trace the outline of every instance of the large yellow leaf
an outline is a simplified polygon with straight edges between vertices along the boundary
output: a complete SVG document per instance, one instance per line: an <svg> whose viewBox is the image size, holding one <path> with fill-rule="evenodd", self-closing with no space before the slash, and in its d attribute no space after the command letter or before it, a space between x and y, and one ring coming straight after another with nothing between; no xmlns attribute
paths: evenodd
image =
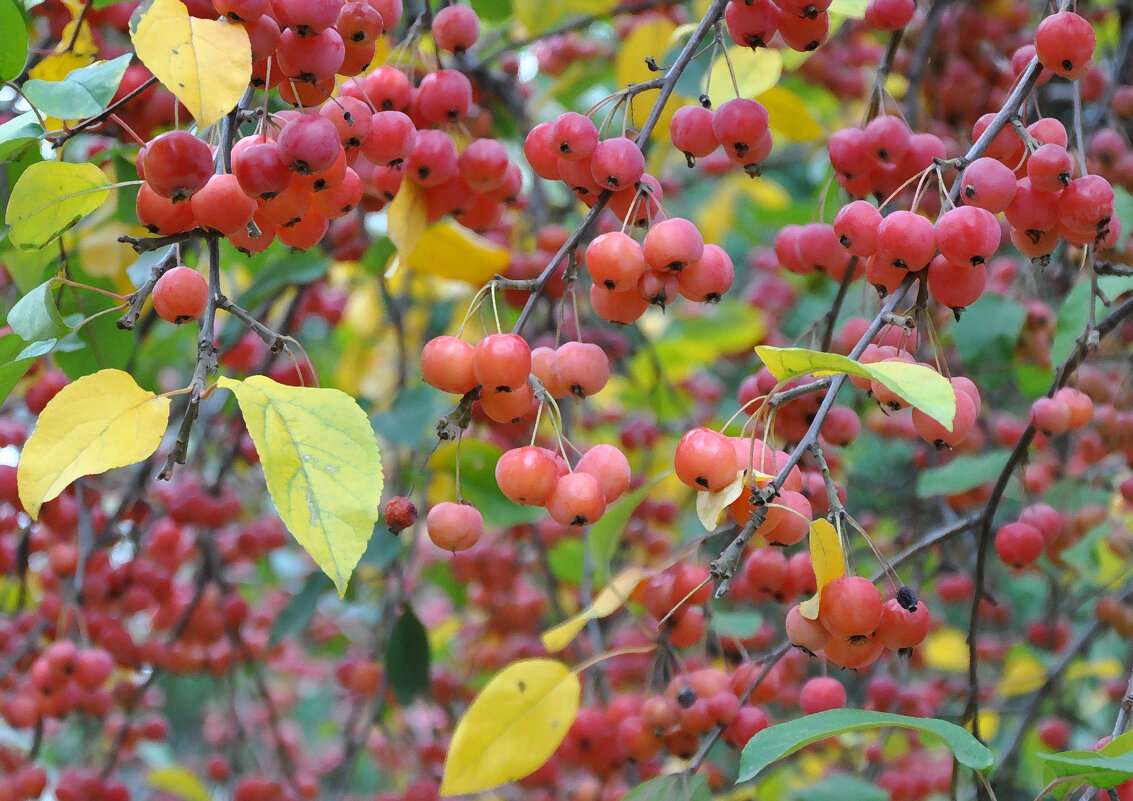
<svg viewBox="0 0 1133 801"><path fill-rule="evenodd" d="M177 0L151 0L137 8L130 20L130 34L138 56L155 77L183 103L201 128L213 124L234 108L247 88L251 77L251 53L249 37L243 26L222 21L190 17L186 6Z"/></svg>
<svg viewBox="0 0 1133 801"><path fill-rule="evenodd" d="M727 59L722 55L718 56L709 74L706 86L714 103L718 105L736 96L736 89L733 83L728 61L735 73L739 96L745 98L753 98L777 85L782 73L783 63L781 52L770 48L760 48L755 50L734 46L727 50Z"/></svg>
<svg viewBox="0 0 1133 801"><path fill-rule="evenodd" d="M75 479L136 463L154 454L168 426L170 400L140 388L129 374L116 369L105 369L79 379L63 388L47 405L39 416L35 429L25 445L18 464L17 477L20 500L33 520L37 518L42 504L56 497Z"/></svg>
<svg viewBox="0 0 1133 801"><path fill-rule="evenodd" d="M774 135L791 142L808 142L824 138L824 131L809 105L795 92L781 85L777 85L758 95L756 99L767 108L770 119L770 127Z"/></svg>
<svg viewBox="0 0 1133 801"><path fill-rule="evenodd" d="M404 181L386 211L388 236L396 248L400 259L414 250L424 234L427 224L427 218L424 197L419 187L413 181Z"/></svg>
<svg viewBox="0 0 1133 801"><path fill-rule="evenodd" d="M476 698L456 726L445 763L441 789L442 796L477 793L529 775L543 765L565 738L579 707L581 688L578 677L562 662L550 659L530 659L512 663L494 676Z"/></svg>
<svg viewBox="0 0 1133 801"><path fill-rule="evenodd" d="M638 567L628 567L616 576L594 599L588 607L565 621L543 633L542 641L547 650L551 652L560 651L567 647L590 620L604 618L614 613L626 602L636 586L646 575L645 571Z"/></svg>
<svg viewBox="0 0 1133 801"><path fill-rule="evenodd" d="M770 346L757 346L756 352L770 372L780 381L806 374L822 376L844 373L879 381L910 404L951 430L956 410L956 396L949 380L927 365L896 361L890 361L862 364L839 354L796 348L781 348Z"/></svg>
<svg viewBox="0 0 1133 801"><path fill-rule="evenodd" d="M927 665L934 669L950 672L962 673L967 671L969 666L969 654L965 633L956 628L952 627L942 627L928 636L921 651Z"/></svg>
<svg viewBox="0 0 1133 801"><path fill-rule="evenodd" d="M647 66L646 58L652 57L660 66L671 43L671 37L676 28L675 24L666 19L660 18L637 25L620 45L615 63L615 77L620 89L628 84L648 81L660 76ZM636 95L631 101L631 119L638 125L642 124L658 96L658 90L651 90ZM668 122L676 108L689 101L670 98L654 132L668 137Z"/></svg>
<svg viewBox="0 0 1133 801"><path fill-rule="evenodd" d="M824 587L834 580L844 576L844 553L838 532L832 524L825 519L812 521L809 540L812 563L816 578L817 591L813 597L799 604L800 613L809 620L817 620L819 612L820 600Z"/></svg>
<svg viewBox="0 0 1133 801"><path fill-rule="evenodd" d="M374 432L364 412L351 397L336 389L286 386L263 376L253 376L241 382L221 376L217 386L234 391L264 470L267 487L285 526L325 573L334 581L340 595L344 594L350 575L366 548L376 522L383 484L379 452Z"/></svg>
<svg viewBox="0 0 1133 801"><path fill-rule="evenodd" d="M446 220L427 227L405 261L416 272L447 279L464 281L478 287L483 285L496 274L504 272L510 260L509 251L450 220Z"/></svg>
<svg viewBox="0 0 1133 801"><path fill-rule="evenodd" d="M24 171L13 188L4 219L10 230L10 240L23 249L33 249L42 247L102 204L109 195L109 182L105 174L95 165L50 161L34 163Z"/></svg>

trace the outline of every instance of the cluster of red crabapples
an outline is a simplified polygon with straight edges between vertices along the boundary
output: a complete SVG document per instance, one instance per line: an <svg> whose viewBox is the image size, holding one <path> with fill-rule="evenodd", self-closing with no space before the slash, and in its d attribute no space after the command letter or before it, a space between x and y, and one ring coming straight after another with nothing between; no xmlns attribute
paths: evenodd
<svg viewBox="0 0 1133 801"><path fill-rule="evenodd" d="M444 334L429 341L422 350L421 365L423 380L439 390L464 395L477 390L480 410L495 423L510 423L538 413L544 403L572 396L580 399L599 393L611 376L608 356L597 344L569 341L556 348L538 347L533 350L520 335L491 333L475 345L458 337ZM596 522L630 484L630 467L624 454L614 446L598 445L588 450L572 470L563 456L536 445L511 449L499 459L494 473L502 493L517 504L545 507L556 522L575 528ZM478 541L483 529L483 518L473 506L463 503L444 502L433 507L427 517L427 531L437 546L454 551L470 548Z"/></svg>

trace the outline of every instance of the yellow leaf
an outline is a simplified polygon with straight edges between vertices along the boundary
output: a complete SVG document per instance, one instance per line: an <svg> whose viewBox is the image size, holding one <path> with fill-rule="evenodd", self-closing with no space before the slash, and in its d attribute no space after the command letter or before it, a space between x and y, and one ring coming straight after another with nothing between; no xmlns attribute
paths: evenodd
<svg viewBox="0 0 1133 801"><path fill-rule="evenodd" d="M98 57L99 49L90 32L90 25L84 22L78 33L74 38L74 45L69 50L65 48L73 36L76 22L73 18L64 28L55 52L45 58L28 71L29 78L47 81L60 81L74 70L89 65ZM77 13L76 8L82 8L67 4L73 15Z"/></svg>
<svg viewBox="0 0 1133 801"><path fill-rule="evenodd" d="M530 659L512 663L495 675L478 695L456 726L445 762L441 790L442 796L477 793L529 775L543 765L561 743L573 722L579 706L581 690L579 679L563 662L550 659Z"/></svg>
<svg viewBox="0 0 1133 801"><path fill-rule="evenodd" d="M1112 680L1124 676L1124 668L1118 660L1110 658L1075 662L1070 665L1066 674L1067 681L1073 681L1086 678L1096 678L1106 680Z"/></svg>
<svg viewBox="0 0 1133 801"><path fill-rule="evenodd" d="M130 291L125 269L137 259L137 255L129 244L118 241L121 236L145 236L147 232L139 226L129 226L115 219L85 227L78 234L77 249L85 272L92 276L113 279L128 293Z"/></svg>
<svg viewBox="0 0 1133 801"><path fill-rule="evenodd" d="M799 604L800 613L809 620L817 620L823 588L831 582L844 576L844 554L839 534L833 525L824 518L812 522L809 540L812 563L816 578L817 591L813 597Z"/></svg>
<svg viewBox="0 0 1133 801"><path fill-rule="evenodd" d="M427 227L427 219L424 196L419 187L413 181L405 181L386 210L387 220L387 233L397 250L400 259L411 253L420 241Z"/></svg>
<svg viewBox="0 0 1133 801"><path fill-rule="evenodd" d="M446 220L426 228L406 261L409 267L417 272L447 279L464 281L478 287L483 285L496 274L505 271L510 259L508 250L450 220Z"/></svg>
<svg viewBox="0 0 1133 801"><path fill-rule="evenodd" d="M615 79L619 86L648 81L656 77L658 73L652 72L646 64L646 58L653 57L659 65L663 61L672 33L677 28L675 24L666 19L661 18L645 22L636 26L620 45L615 65ZM643 121L657 96L658 89L640 93L631 99L630 117L639 124ZM668 136L668 119L683 102L675 102L671 98L668 104L674 106L672 110L666 109L667 115L663 126L658 123L657 130Z"/></svg>
<svg viewBox="0 0 1133 801"><path fill-rule="evenodd" d="M790 195L782 185L772 179L764 177L752 178L740 172L725 178L702 207L696 221L705 241L718 242L723 241L725 235L734 225L738 208L745 201L771 211L785 209L791 202Z"/></svg>
<svg viewBox="0 0 1133 801"><path fill-rule="evenodd" d="M797 93L781 85L776 85L759 95L755 98L767 108L770 119L770 128L775 136L793 142L802 142L815 141L823 138L825 133L810 107Z"/></svg>
<svg viewBox="0 0 1133 801"><path fill-rule="evenodd" d="M548 651L556 652L565 649L590 620L604 618L621 608L639 583L646 575L645 571L638 567L629 567L622 571L598 594L587 608L560 624L544 632L541 640Z"/></svg>
<svg viewBox="0 0 1133 801"><path fill-rule="evenodd" d="M727 59L722 55L717 57L708 76L704 89L717 105L737 96L737 84L739 98L753 98L765 92L777 84L782 74L783 62L780 51L768 48L751 49L735 46L727 49ZM737 81L734 86L729 68L729 59Z"/></svg>
<svg viewBox="0 0 1133 801"><path fill-rule="evenodd" d="M146 781L153 788L175 796L186 801L209 801L211 797L209 792L199 778L192 772L184 768L176 767L153 769L148 775Z"/></svg>
<svg viewBox="0 0 1133 801"><path fill-rule="evenodd" d="M76 223L83 217L98 208L109 195L109 182L103 171L93 164L46 161L33 164L23 172L13 188L4 219L10 230L10 237L13 243L24 249L40 248Z"/></svg>
<svg viewBox="0 0 1133 801"><path fill-rule="evenodd" d="M743 492L745 487L746 469L741 469L732 483L720 491L714 492L697 492L696 509L699 520L708 532L715 530L725 509L738 499Z"/></svg>
<svg viewBox="0 0 1133 801"><path fill-rule="evenodd" d="M944 627L933 632L929 635L921 649L922 654L928 666L934 669L951 672L967 672L969 664L968 657L968 647L965 634L958 629L951 627Z"/></svg>
<svg viewBox="0 0 1133 801"><path fill-rule="evenodd" d="M249 37L243 26L223 21L190 17L186 6L177 0L152 0L135 10L130 22L130 35L139 58L158 80L182 102L202 128L215 123L235 107L248 87L251 76L251 53Z"/></svg>
<svg viewBox="0 0 1133 801"><path fill-rule="evenodd" d="M18 464L17 477L20 500L33 520L37 519L42 504L55 498L75 479L136 463L154 454L168 426L170 400L140 388L129 374L116 369L105 369L77 380L63 388L47 405L39 416L35 429L25 445Z"/></svg>
<svg viewBox="0 0 1133 801"><path fill-rule="evenodd" d="M1018 648L1012 650L1007 656L998 684L997 693L1005 698L1032 693L1045 683L1046 672L1041 661L1025 648Z"/></svg>
<svg viewBox="0 0 1133 801"><path fill-rule="evenodd" d="M366 548L377 519L383 483L379 452L374 432L364 412L351 397L336 389L285 386L263 376L254 376L242 381L221 377L217 386L234 392L263 466L267 487L285 526L325 573L334 581L340 595L344 594L350 575Z"/></svg>
<svg viewBox="0 0 1133 801"><path fill-rule="evenodd" d="M554 26L565 16L566 9L562 3L547 3L542 0L513 0L512 5L516 18L522 24L530 36L536 36Z"/></svg>

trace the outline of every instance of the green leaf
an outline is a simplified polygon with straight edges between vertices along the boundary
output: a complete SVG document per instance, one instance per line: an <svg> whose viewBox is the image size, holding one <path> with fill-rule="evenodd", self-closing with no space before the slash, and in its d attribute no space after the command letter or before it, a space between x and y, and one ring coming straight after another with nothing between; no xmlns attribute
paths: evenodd
<svg viewBox="0 0 1133 801"><path fill-rule="evenodd" d="M505 20L512 14L512 7L511 0L471 0L470 4L482 21L500 22Z"/></svg>
<svg viewBox="0 0 1133 801"><path fill-rule="evenodd" d="M1122 223L1122 231L1114 248L1119 251L1123 250L1129 239L1133 222L1133 196L1124 187L1114 186L1115 198L1115 214Z"/></svg>
<svg viewBox="0 0 1133 801"><path fill-rule="evenodd" d="M574 538L560 540L548 551L547 558L552 573L557 580L576 586L581 584L583 576L584 547L581 539Z"/></svg>
<svg viewBox="0 0 1133 801"><path fill-rule="evenodd" d="M955 413L955 393L949 381L934 370L924 365L898 361L892 361L863 364L838 354L795 348L780 348L769 346L758 346L755 351L773 375L781 381L807 374L821 376L845 373L877 380L917 409L946 426L951 426Z"/></svg>
<svg viewBox="0 0 1133 801"><path fill-rule="evenodd" d="M300 591L294 595L278 615L272 628L268 643L268 649L273 648L285 639L297 636L305 630L316 610L318 599L334 585L324 572L312 572L305 581Z"/></svg>
<svg viewBox="0 0 1133 801"><path fill-rule="evenodd" d="M444 394L425 384L421 383L402 390L389 409L373 416L373 428L387 443L415 448L421 445L426 438L435 439L435 422L452 408L452 403Z"/></svg>
<svg viewBox="0 0 1133 801"><path fill-rule="evenodd" d="M955 457L949 464L923 470L917 478L916 493L918 497L927 498L939 495L953 495L969 490L998 477L1006 463L1009 455L1009 450L996 450L975 455Z"/></svg>
<svg viewBox="0 0 1133 801"><path fill-rule="evenodd" d="M146 779L148 786L174 796L185 801L209 801L211 795L200 779L190 770L179 767L170 767L151 770Z"/></svg>
<svg viewBox="0 0 1133 801"><path fill-rule="evenodd" d="M1068 778L1072 777L1081 783L1103 789L1111 788L1133 777L1133 753L1129 753L1130 741L1119 738L1098 752L1088 751L1069 751L1038 755L1045 763L1045 767L1051 778ZM1128 731L1123 738L1133 733ZM1110 746L1116 747L1107 753Z"/></svg>
<svg viewBox="0 0 1133 801"><path fill-rule="evenodd" d="M1013 361L1013 353L1027 315L1026 309L1016 301L990 293L985 293L965 310L960 321L952 326L952 338L964 361L971 371L998 371L1000 367Z"/></svg>
<svg viewBox="0 0 1133 801"><path fill-rule="evenodd" d="M285 526L335 584L341 597L344 593L351 574L366 549L379 514L383 481L379 451L368 418L353 398L336 389L284 386L264 376L253 376L241 382L221 376L217 386L234 391L250 435L260 456L269 492Z"/></svg>
<svg viewBox="0 0 1133 801"><path fill-rule="evenodd" d="M1092 297L1092 283L1083 276L1065 298L1059 311L1050 356L1051 364L1058 365L1063 363L1075 347L1077 339L1083 332L1088 321L1090 305L1098 301ZM1110 299L1129 291L1133 291L1133 277L1123 276L1099 276L1097 282L1099 291ZM1104 316L1104 309L1097 316Z"/></svg>
<svg viewBox="0 0 1133 801"><path fill-rule="evenodd" d="M257 274L250 285L238 296L236 303L245 309L252 309L259 305L290 285L302 285L312 283L323 277L330 268L331 260L326 257L321 257L309 252L292 254L288 253L278 258L273 258L267 261L264 269Z"/></svg>
<svg viewBox="0 0 1133 801"><path fill-rule="evenodd" d="M853 731L886 727L909 728L941 737L961 764L977 770L985 770L995 762L992 753L969 732L954 724L931 718L917 718L894 714L853 709L837 709L806 716L768 728L756 734L742 750L738 782L748 781L756 776L773 762L794 753L807 745L829 737Z"/></svg>
<svg viewBox="0 0 1133 801"><path fill-rule="evenodd" d="M28 30L21 8L14 0L0 0L0 42L4 43L0 51L0 81L12 80L20 75L27 60L28 52Z"/></svg>
<svg viewBox="0 0 1133 801"><path fill-rule="evenodd" d="M133 55L128 53L109 61L101 61L72 71L61 81L28 80L23 87L23 93L30 102L45 115L61 119L81 119L94 116L102 112L110 104Z"/></svg>
<svg viewBox="0 0 1133 801"><path fill-rule="evenodd" d="M54 282L53 278L41 284L29 292L14 305L7 315L7 322L13 332L27 342L59 338L71 332L71 328L64 321L50 291Z"/></svg>
<svg viewBox="0 0 1133 801"><path fill-rule="evenodd" d="M385 656L386 673L395 696L400 704L407 705L417 697L428 694L430 684L430 652L426 630L411 608L407 604L397 620L391 633Z"/></svg>
<svg viewBox="0 0 1133 801"><path fill-rule="evenodd" d="M45 132L34 113L29 111L0 124L0 161L6 160L13 154L41 138ZM12 0L0 0L0 8L3 3Z"/></svg>
<svg viewBox="0 0 1133 801"><path fill-rule="evenodd" d="M655 777L638 785L622 797L621 801L711 801L712 795L708 785L708 777L703 774L697 774L690 777L683 772Z"/></svg>
<svg viewBox="0 0 1133 801"><path fill-rule="evenodd" d="M746 639L752 637L760 628L763 622L763 616L755 610L721 610L713 609L711 617L711 626L717 634L738 639Z"/></svg>
<svg viewBox="0 0 1133 801"><path fill-rule="evenodd" d="M98 167L89 163L78 164L52 161L42 161L30 165L20 176L13 189L4 220L11 229L10 238L13 243L24 249L39 248L51 241L101 205L110 194L108 179Z"/></svg>
<svg viewBox="0 0 1133 801"><path fill-rule="evenodd" d="M588 536L589 552L595 572L595 580L597 584L604 584L611 578L611 563L625 528L634 511L646 497L656 483L670 473L666 472L656 476L641 487L621 498L606 510L605 514L591 529Z"/></svg>
<svg viewBox="0 0 1133 801"><path fill-rule="evenodd" d="M798 801L828 801L835 798L839 801L889 801L890 795L888 791L864 779L848 774L840 774L823 780L798 792Z"/></svg>
<svg viewBox="0 0 1133 801"><path fill-rule="evenodd" d="M32 343L23 348L23 340L13 335L7 335L0 343L6 343L10 340L14 340L22 349L10 360L0 366L0 405L4 402L20 380L37 360L48 353L55 347L57 340L51 339Z"/></svg>

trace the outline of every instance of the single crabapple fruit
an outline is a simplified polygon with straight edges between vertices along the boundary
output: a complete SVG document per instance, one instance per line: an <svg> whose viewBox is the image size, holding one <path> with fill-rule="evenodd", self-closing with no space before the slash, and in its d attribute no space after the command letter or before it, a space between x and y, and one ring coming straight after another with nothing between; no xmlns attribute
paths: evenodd
<svg viewBox="0 0 1133 801"><path fill-rule="evenodd" d="M989 260L999 246L1001 235L1000 225L994 214L984 209L973 206L962 206L948 210L941 214L936 223L936 240L942 255L949 261L956 264L980 265Z"/></svg>
<svg viewBox="0 0 1133 801"><path fill-rule="evenodd" d="M674 147L683 152L688 160L710 156L720 145L712 128L713 112L700 105L687 105L680 108L675 112L670 122L670 136Z"/></svg>
<svg viewBox="0 0 1133 801"><path fill-rule="evenodd" d="M413 525L418 517L418 511L416 505L408 498L404 496L395 496L386 503L383 514L387 527L391 533L397 534Z"/></svg>
<svg viewBox="0 0 1133 801"><path fill-rule="evenodd" d="M893 597L883 605L880 621L873 636L887 648L894 651L901 651L914 648L922 643L927 635L931 621L927 608L923 602L918 602L914 610L910 611L902 606L897 599Z"/></svg>
<svg viewBox="0 0 1133 801"><path fill-rule="evenodd" d="M714 244L705 244L701 258L697 261L689 264L678 273L678 287L681 295L692 302L717 303L732 285L734 278L734 266L730 257L724 249Z"/></svg>
<svg viewBox="0 0 1133 801"><path fill-rule="evenodd" d="M610 376L609 360L604 350L596 344L571 341L563 344L557 349L553 368L556 384L568 388L569 392L581 399L597 393L606 385Z"/></svg>
<svg viewBox="0 0 1133 801"><path fill-rule="evenodd" d="M987 281L987 267L983 262L975 265L961 263L957 264L950 261L943 256L938 256L931 262L928 272L929 291L939 303L952 308L964 308L975 302L984 291Z"/></svg>
<svg viewBox="0 0 1133 801"><path fill-rule="evenodd" d="M523 383L514 389L508 390L493 389L489 387L481 389L479 399L483 412L492 420L502 423L508 423L517 422L532 412L534 397L533 388L527 383Z"/></svg>
<svg viewBox="0 0 1133 801"><path fill-rule="evenodd" d="M431 508L426 519L427 532L432 542L440 548L454 552L466 550L474 546L482 536L484 529L484 521L480 512L473 506L464 503L442 502Z"/></svg>
<svg viewBox="0 0 1133 801"><path fill-rule="evenodd" d="M1034 562L1042 552L1045 544L1042 533L1032 525L1021 522L1013 522L1000 527L996 533L995 544L996 552L1004 563L1016 569L1020 569Z"/></svg>
<svg viewBox="0 0 1133 801"><path fill-rule="evenodd" d="M916 7L914 0L870 0L866 7L863 20L865 25L876 30L892 32L901 30L908 26L915 15Z"/></svg>
<svg viewBox="0 0 1133 801"><path fill-rule="evenodd" d="M1096 42L1094 30L1087 20L1073 11L1062 11L1046 17L1038 26L1035 36L1035 49L1041 65L1055 74L1074 80L1084 77L1090 65Z"/></svg>
<svg viewBox="0 0 1133 801"><path fill-rule="evenodd" d="M509 161L507 151L499 141L492 139L477 139L470 143L460 155L458 159L458 166L461 177L470 188L479 193L483 193L499 187L505 181ZM446 8L457 8L457 6L450 6Z"/></svg>
<svg viewBox="0 0 1133 801"><path fill-rule="evenodd" d="M1111 184L1100 175L1087 175L1072 181L1057 199L1057 215L1060 222L1076 233L1083 233L1092 236L1103 235L1113 218L1115 206L1115 195Z"/></svg>
<svg viewBox="0 0 1133 801"><path fill-rule="evenodd" d="M611 292L620 292L635 289L641 277L648 267L642 248L633 238L623 232L614 231L599 235L588 245L585 256L585 263L592 280Z"/></svg>
<svg viewBox="0 0 1133 801"><path fill-rule="evenodd" d="M936 234L933 224L924 217L909 211L898 210L893 212L884 218L878 227L876 243L876 255L882 263L912 272L920 270L928 266L936 252Z"/></svg>
<svg viewBox="0 0 1133 801"><path fill-rule="evenodd" d="M527 383L527 378L531 371L531 359L530 348L526 341L518 335L509 333L488 335L476 346L473 363L473 368L476 379L483 387L503 392L514 390Z"/></svg>
<svg viewBox="0 0 1133 801"><path fill-rule="evenodd" d="M437 47L448 52L461 53L472 47L480 36L480 21L475 11L468 6L450 5L437 11L433 19L431 31Z"/></svg>
<svg viewBox="0 0 1133 801"><path fill-rule="evenodd" d="M332 166L338 158L342 148L334 123L316 113L310 113L291 120L284 126L277 139L280 158L290 169L303 174L318 173Z"/></svg>
<svg viewBox="0 0 1133 801"><path fill-rule="evenodd" d="M1053 399L1066 405L1069 410L1069 430L1077 430L1086 426L1093 418L1095 409L1093 400L1087 395L1081 391L1072 387L1062 387L1054 393Z"/></svg>
<svg viewBox="0 0 1133 801"><path fill-rule="evenodd" d="M765 107L755 99L737 98L723 103L713 114L712 129L716 138L724 147L725 152L732 161L745 167L763 160L771 149L765 139L769 134L769 116Z"/></svg>
<svg viewBox="0 0 1133 801"><path fill-rule="evenodd" d="M1056 436L1064 433L1070 429L1070 409L1067 403L1054 397L1049 398L1043 397L1033 402L1031 410L1031 421L1034 427L1048 436Z"/></svg>
<svg viewBox="0 0 1133 801"><path fill-rule="evenodd" d="M768 46L775 34L778 24L778 15L775 5L769 0L755 0L751 3L728 2L725 9L725 22L730 36L737 45L754 49Z"/></svg>
<svg viewBox="0 0 1133 801"><path fill-rule="evenodd" d="M597 478L602 487L605 500L607 504L613 503L628 489L631 478L631 471L629 463L624 453L613 445L599 444L589 449L579 460L575 467L576 472L590 473Z"/></svg>
<svg viewBox="0 0 1133 801"><path fill-rule="evenodd" d="M707 428L695 428L684 435L678 443L674 463L676 474L683 483L697 490L720 491L735 481L739 469L734 446L726 436Z"/></svg>
<svg viewBox="0 0 1133 801"><path fill-rule="evenodd" d="M599 140L597 129L589 117L573 112L566 112L558 117L552 124L549 141L554 152L562 158L569 161L588 160L595 151Z"/></svg>
<svg viewBox="0 0 1133 801"><path fill-rule="evenodd" d="M834 677L820 676L809 680L799 689L799 704L805 714L811 714L845 707L847 700L846 688Z"/></svg>
<svg viewBox="0 0 1133 801"><path fill-rule="evenodd" d="M196 192L204 187L214 172L212 152L206 143L186 131L174 130L160 135L149 141L144 147L144 157L139 153L139 174L158 195L176 201L187 200Z"/></svg>
<svg viewBox="0 0 1133 801"><path fill-rule="evenodd" d="M441 69L428 73L421 81L416 98L415 107L420 115L431 124L455 123L465 119L473 102L471 82L467 76L456 70Z"/></svg>
<svg viewBox="0 0 1133 801"><path fill-rule="evenodd" d="M1074 167L1071 158L1065 147L1057 144L1049 143L1041 145L1029 155L1026 165L1026 171L1032 185L1036 190L1044 192L1058 192L1070 185Z"/></svg>
<svg viewBox="0 0 1133 801"><path fill-rule="evenodd" d="M601 483L597 477L589 473L575 471L564 476L557 480L554 490L547 501L548 514L561 525L577 528L597 522L605 512L606 502Z"/></svg>
<svg viewBox="0 0 1133 801"><path fill-rule="evenodd" d="M238 179L233 174L214 174L202 189L195 193L190 200L190 205L198 226L227 236L246 228L258 208L256 202L241 189Z"/></svg>
<svg viewBox="0 0 1133 801"><path fill-rule="evenodd" d="M596 283L591 285L589 294L591 303L596 315L606 321L623 325L628 325L638 320L648 307L650 303L640 296L635 285L630 291L613 292Z"/></svg>
<svg viewBox="0 0 1133 801"><path fill-rule="evenodd" d="M1004 212L1015 196L1017 189L1017 180L1013 171L999 160L985 156L975 160L966 168L961 178L961 190L960 195L966 205L982 208L994 214Z"/></svg>
<svg viewBox="0 0 1133 801"><path fill-rule="evenodd" d="M173 268L162 274L153 287L152 296L155 311L165 320L172 323L179 324L197 319L207 306L209 290L208 283L204 276L191 268L182 265Z"/></svg>
<svg viewBox="0 0 1133 801"><path fill-rule="evenodd" d="M912 133L907 125L901 118L890 115L880 115L869 122L865 128L863 142L867 155L879 164L895 164L900 162L910 147Z"/></svg>
<svg viewBox="0 0 1133 801"><path fill-rule="evenodd" d="M812 621L803 616L797 604L788 611L785 621L786 633L792 645L814 655L818 653L829 643L831 636L825 627L817 620Z"/></svg>
<svg viewBox="0 0 1133 801"><path fill-rule="evenodd" d="M873 583L859 575L835 579L823 588L820 601L819 620L835 639L846 639L867 637L875 631L881 618L883 604L879 592Z"/></svg>
<svg viewBox="0 0 1133 801"><path fill-rule="evenodd" d="M703 239L695 224L684 218L672 218L655 223L646 235L643 245L645 260L652 269L663 272L679 272L686 266L699 260L703 254L704 244Z"/></svg>
<svg viewBox="0 0 1133 801"><path fill-rule="evenodd" d="M422 350L421 362L422 376L426 383L440 390L462 395L474 389L478 383L474 370L475 346L462 339L447 335L442 335L430 340Z"/></svg>
<svg viewBox="0 0 1133 801"><path fill-rule="evenodd" d="M833 229L839 240L840 244L852 254L861 257L867 257L873 254L876 247L877 230L883 220L876 206L864 200L855 200L840 209L833 221ZM1012 189L1015 181L1012 177Z"/></svg>
<svg viewBox="0 0 1133 801"><path fill-rule="evenodd" d="M558 154L552 145L553 123L545 122L535 126L526 137L523 148L524 154L536 175L546 180L557 181L561 178L558 167Z"/></svg>
<svg viewBox="0 0 1133 801"><path fill-rule="evenodd" d="M598 143L591 159L590 166L592 177L604 189L615 191L634 186L641 178L645 169L645 157L637 144L625 137L612 137Z"/></svg>
<svg viewBox="0 0 1133 801"><path fill-rule="evenodd" d="M498 460L495 470L495 478L500 489L509 500L522 505L539 506L545 505L553 492L559 479L558 469L554 460L544 449L534 446L526 446L506 451Z"/></svg>

